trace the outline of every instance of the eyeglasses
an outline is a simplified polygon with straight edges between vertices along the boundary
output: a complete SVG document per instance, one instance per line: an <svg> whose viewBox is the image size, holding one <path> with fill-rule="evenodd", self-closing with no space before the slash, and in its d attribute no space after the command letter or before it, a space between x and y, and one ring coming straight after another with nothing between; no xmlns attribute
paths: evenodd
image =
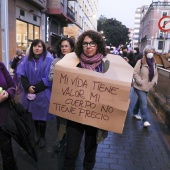
<svg viewBox="0 0 170 170"><path fill-rule="evenodd" d="M96 43L92 41L91 42L87 43L89 42L83 42L82 46L84 47L88 47L88 45L91 47L95 47L96 45Z"/></svg>
<svg viewBox="0 0 170 170"><path fill-rule="evenodd" d="M61 45L60 48L67 48L71 46L68 45Z"/></svg>

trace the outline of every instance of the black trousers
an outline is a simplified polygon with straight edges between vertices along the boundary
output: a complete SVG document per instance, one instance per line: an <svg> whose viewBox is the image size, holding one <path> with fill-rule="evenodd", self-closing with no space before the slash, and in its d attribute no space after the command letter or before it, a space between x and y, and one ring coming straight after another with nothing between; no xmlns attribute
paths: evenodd
<svg viewBox="0 0 170 170"><path fill-rule="evenodd" d="M66 142L67 140L66 150L65 154L64 167L63 169L70 170L75 170L75 165L79 152L82 139L84 132L85 134L85 144L84 148L85 152L85 155L83 163L83 167L88 170L92 170L95 164L95 160L97 148L96 136L97 132L97 128L91 126L85 125L71 121L68 121L67 123L67 127L66 131L67 137Z"/></svg>
<svg viewBox="0 0 170 170"><path fill-rule="evenodd" d="M17 167L15 162L12 148L11 137L5 132L0 128L0 147L3 163L3 170L17 170Z"/></svg>

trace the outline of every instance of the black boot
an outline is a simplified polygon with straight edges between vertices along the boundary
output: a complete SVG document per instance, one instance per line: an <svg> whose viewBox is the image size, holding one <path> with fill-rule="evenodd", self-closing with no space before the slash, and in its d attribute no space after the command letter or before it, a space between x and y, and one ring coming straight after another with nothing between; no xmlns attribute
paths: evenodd
<svg viewBox="0 0 170 170"><path fill-rule="evenodd" d="M39 143L39 147L42 148L46 147L45 146L45 138L41 137L40 138Z"/></svg>
<svg viewBox="0 0 170 170"><path fill-rule="evenodd" d="M45 137L46 125L46 121L39 121L40 129L40 136L39 147L41 148L45 147L45 143L46 145L45 141Z"/></svg>
<svg viewBox="0 0 170 170"><path fill-rule="evenodd" d="M34 136L35 140L35 144L38 144L40 140L40 130L39 121L35 120L34 122L35 130Z"/></svg>

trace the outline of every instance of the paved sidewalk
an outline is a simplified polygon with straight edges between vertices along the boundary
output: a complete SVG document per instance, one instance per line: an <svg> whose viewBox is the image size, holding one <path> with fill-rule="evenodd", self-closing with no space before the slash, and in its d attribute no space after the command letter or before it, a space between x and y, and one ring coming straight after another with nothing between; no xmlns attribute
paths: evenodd
<svg viewBox="0 0 170 170"><path fill-rule="evenodd" d="M153 114L149 114L149 120L152 125L148 128L143 128L142 122L132 118L132 109L134 104L133 100L135 96L132 91L130 96L133 96L127 116L123 133L122 135L110 132L108 138L99 144L96 158L96 162L94 170L157 170L170 170L170 152L167 145L163 139L162 132L159 126L159 122L154 119ZM48 122L47 132L46 134L47 144L45 148L41 149L37 147L36 149L38 154L39 161L35 162L31 157L14 142L13 141L14 151L19 170L61 170L62 165L64 156L64 152L60 154L56 154L53 150L52 146L55 144L57 131L56 128L56 122L54 118L53 120ZM77 162L77 170L82 170L83 155L83 146L81 149Z"/></svg>

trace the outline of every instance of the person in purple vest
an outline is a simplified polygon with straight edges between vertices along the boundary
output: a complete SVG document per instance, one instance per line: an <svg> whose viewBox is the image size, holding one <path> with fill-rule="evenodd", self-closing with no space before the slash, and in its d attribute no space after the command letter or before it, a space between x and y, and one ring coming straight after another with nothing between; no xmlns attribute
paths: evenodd
<svg viewBox="0 0 170 170"><path fill-rule="evenodd" d="M51 64L53 60L53 56L48 52L47 52L45 44L42 40L38 39L35 39L32 43L30 48L29 55L24 57L24 59L19 66L17 72L21 77L21 82L24 89L24 90L21 95L21 102L25 109L29 109L27 110L32 113L32 117L34 121L35 128L37 135L37 137L36 144L37 142L42 149L45 145L45 140L46 122L54 117L53 115L49 113L49 104L52 86L51 80L50 82L48 78Z"/></svg>
<svg viewBox="0 0 170 170"><path fill-rule="evenodd" d="M13 98L14 98L15 92L15 85L8 71L5 66L1 61L0 63L0 90L1 88L0 95L0 149L2 157L3 163L3 169L6 170L17 170L17 168L14 157L12 148L11 137L4 131L2 129L3 124L4 124L7 117L8 107L9 109L9 103L8 101Z"/></svg>
<svg viewBox="0 0 170 170"><path fill-rule="evenodd" d="M17 75L17 68L18 66L22 61L25 56L22 50L23 49L17 49L16 51L16 55L15 55L10 63L11 64L11 68L13 69L14 76L13 74L13 80L15 84L17 89L16 92L17 94L21 94L22 90L21 82L19 77Z"/></svg>

